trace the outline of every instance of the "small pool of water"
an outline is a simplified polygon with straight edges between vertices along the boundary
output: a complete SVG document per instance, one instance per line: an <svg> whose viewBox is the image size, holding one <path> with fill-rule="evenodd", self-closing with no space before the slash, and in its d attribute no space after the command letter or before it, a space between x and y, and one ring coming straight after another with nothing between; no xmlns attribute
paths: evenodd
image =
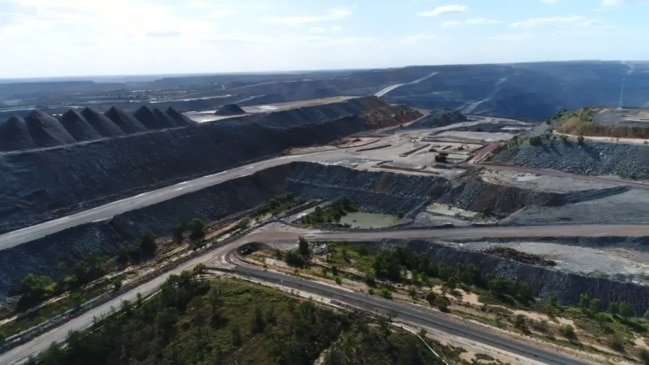
<svg viewBox="0 0 649 365"><path fill-rule="evenodd" d="M368 213L362 212L356 212L354 213L350 213L341 218L340 223L343 224L350 224L352 228L368 229L371 228L382 228L389 227L395 224L399 220L397 216L392 215Z"/></svg>

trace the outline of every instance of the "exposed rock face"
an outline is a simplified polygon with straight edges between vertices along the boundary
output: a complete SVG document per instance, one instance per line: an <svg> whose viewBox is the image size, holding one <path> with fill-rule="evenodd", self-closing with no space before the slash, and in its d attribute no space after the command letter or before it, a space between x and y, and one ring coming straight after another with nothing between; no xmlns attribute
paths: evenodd
<svg viewBox="0 0 649 365"><path fill-rule="evenodd" d="M548 299L551 295L556 295L558 303L566 305L578 305L580 294L585 293L592 297L601 299L604 308L608 307L609 303L615 301L627 302L635 308L637 314L642 315L649 307L649 287L635 284L562 272L550 267L535 266L479 252L464 250L434 243L430 241L418 240L411 241L389 240L381 243L380 247L394 247L401 246L425 254L433 260L444 262L449 265L462 264L476 264L485 273L524 281L528 283L532 292L535 296Z"/></svg>
<svg viewBox="0 0 649 365"><path fill-rule="evenodd" d="M60 262L72 263L92 253L99 253L109 256L115 256L121 247L135 246L143 233L151 229L160 236L169 236L174 225L197 217L207 221L215 221L253 208L275 196L289 192L305 198L332 199L347 196L356 203L361 210L368 212L404 213L421 208L431 201L462 201L465 189L455 190L450 182L440 177L399 174L388 172L361 171L343 167L310 163L290 163L265 170L154 205L117 216L109 221L86 224L7 250L0 251L0 267L6 268L0 272L0 297L9 293L11 288L15 288L25 275L32 272L46 274L60 279L63 274L58 267ZM531 194L512 193L518 199L537 199L539 204L548 204L569 199L570 194L539 195L539 198L533 198ZM471 189L480 190L479 184L471 182ZM512 206L519 206L521 201L509 201ZM95 185L96 179L90 183L86 182L80 186ZM475 206L474 209L482 210L483 206ZM511 210L502 203L503 210ZM485 182L482 188L489 189ZM124 180L118 176L115 181ZM484 204L494 204L489 200Z"/></svg>
<svg viewBox="0 0 649 365"><path fill-rule="evenodd" d="M225 105L224 105L215 112L215 115L222 116L230 116L243 115L247 113L237 105L235 104L227 104Z"/></svg>
<svg viewBox="0 0 649 365"><path fill-rule="evenodd" d="M36 150L0 155L0 179L4 189L3 202L0 206L0 231L7 231L50 219L179 181L216 172L251 161L277 155L288 148L327 143L348 135L380 125L397 124L402 116L384 117L379 124L372 124L365 119L365 114L391 107L378 98L358 98L339 103L261 115L254 115L212 123L197 124L186 120L181 114L171 111L165 113L177 126L186 123L183 127L149 130L138 122L148 132L110 139L105 138L91 143L71 145L42 152ZM102 133L116 133L137 118L117 110L106 114L121 122L120 128L113 121L89 110L85 110L81 113L95 130L103 129ZM69 139L73 139L56 119L52 118ZM142 108L140 117L155 115ZM150 121L150 125L161 125L161 118Z"/></svg>
<svg viewBox="0 0 649 365"><path fill-rule="evenodd" d="M584 145L580 145L575 142L565 141L547 141L541 146L536 147L525 143L521 146L506 149L494 156L494 160L506 162L521 166L536 168L561 170L580 174L599 175L608 175L615 174L623 177L643 179L649 179L649 145L637 145L610 143L600 143L587 140Z"/></svg>

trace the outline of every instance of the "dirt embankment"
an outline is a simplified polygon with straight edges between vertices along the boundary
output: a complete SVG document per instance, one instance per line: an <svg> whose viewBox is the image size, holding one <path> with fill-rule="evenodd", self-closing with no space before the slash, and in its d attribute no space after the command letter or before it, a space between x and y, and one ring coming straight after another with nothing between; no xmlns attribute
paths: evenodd
<svg viewBox="0 0 649 365"><path fill-rule="evenodd" d="M552 140L546 141L540 146L533 146L526 142L519 146L512 147L502 150L493 158L491 162L502 162L524 167L559 170L578 174L597 175L615 175L632 179L649 179L649 145L639 145L608 143L603 143L587 141L582 145L571 141Z"/></svg>
<svg viewBox="0 0 649 365"><path fill-rule="evenodd" d="M649 139L649 128L640 126L618 125L606 125L596 122L595 114L601 112L605 112L605 108L583 108L565 117L561 120L560 125L557 129L557 132L565 134L600 137Z"/></svg>
<svg viewBox="0 0 649 365"><path fill-rule="evenodd" d="M462 264L466 265L475 264L486 273L524 281L529 285L533 295L548 299L554 294L560 304L576 306L582 293L587 294L591 297L601 299L605 309L611 301L628 302L635 308L637 314L642 315L649 307L649 287L625 282L620 282L602 278L592 277L562 272L547 266L537 266L488 254L482 252L470 251L439 244L429 241L418 240L414 241L387 240L380 243L379 247L406 247L412 250L423 253L435 260L443 262L449 265Z"/></svg>
<svg viewBox="0 0 649 365"><path fill-rule="evenodd" d="M6 295L29 273L46 274L56 278L61 278L60 263L74 263L93 253L115 256L121 248L135 246L143 233L151 229L160 236L169 236L174 225L197 217L207 221L215 221L253 208L276 196L289 192L304 198L331 199L347 196L363 211L395 214L424 208L431 201L446 201L454 205L463 205L481 195L501 195L486 184L473 181L456 182L458 187L454 188L451 182L441 177L399 174L389 172L361 171L340 166L324 165L313 163L291 163L258 172L252 175L237 179L115 217L109 221L86 224L7 250L0 251L0 266L4 268L0 274L0 297ZM480 212L487 207L496 207L502 211L511 211L530 202L541 204L561 200L561 194L535 196L532 192L525 193L515 192L516 188L506 188L513 193L502 195L500 202L480 198L470 207Z"/></svg>
<svg viewBox="0 0 649 365"><path fill-rule="evenodd" d="M0 231L8 231L67 214L158 187L224 170L247 162L274 156L289 148L325 144L354 133L389 124L396 125L402 121L399 117L383 118L378 125L367 121L364 115L391 107L381 99L370 97L347 100L343 102L221 121L217 123L192 124L182 127L158 130L45 150L34 150L0 155L0 181L4 187L0 209ZM115 110L107 115L83 111L84 120L75 115L68 116L80 124L84 121L128 134L123 128L139 115L141 123L129 125L130 130L158 125L163 116L147 110L132 115ZM121 126L110 122L114 119L120 121ZM172 120L175 114L166 113Z"/></svg>

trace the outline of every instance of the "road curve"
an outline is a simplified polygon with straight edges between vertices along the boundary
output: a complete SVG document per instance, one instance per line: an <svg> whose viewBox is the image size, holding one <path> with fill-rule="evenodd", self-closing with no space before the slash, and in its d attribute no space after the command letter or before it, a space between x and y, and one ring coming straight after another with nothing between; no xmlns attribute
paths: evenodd
<svg viewBox="0 0 649 365"><path fill-rule="evenodd" d="M242 238L215 248L198 257L191 260L156 278L122 294L107 302L94 308L50 331L0 355L0 364L14 365L22 363L30 356L46 349L54 342L64 342L69 332L75 330L83 330L91 325L94 317L100 317L111 312L111 308L119 308L123 300L135 301L139 292L144 296L154 293L170 275L191 269L198 264L203 263L232 268L224 259L230 252L247 243L254 242L279 242L296 241L301 234L313 240L348 241L368 241L386 238L409 239L462 238L505 238L528 237L585 236L593 237L602 236L649 236L649 226L593 226L582 225L578 226L505 227L480 227L433 229L408 229L393 231L378 231L372 232L344 231L332 232L324 231L302 232L257 230Z"/></svg>

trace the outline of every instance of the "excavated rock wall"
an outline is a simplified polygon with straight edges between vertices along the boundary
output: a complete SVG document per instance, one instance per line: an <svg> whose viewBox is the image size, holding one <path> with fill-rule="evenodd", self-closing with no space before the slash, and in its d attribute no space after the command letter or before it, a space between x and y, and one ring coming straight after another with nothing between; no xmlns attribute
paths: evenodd
<svg viewBox="0 0 649 365"><path fill-rule="evenodd" d="M549 267L536 266L502 258L484 253L465 250L422 240L405 241L399 240L387 240L379 244L380 248L397 247L404 247L426 255L433 260L445 262L449 265L462 264L476 264L485 273L525 281L529 286L535 296L548 299L554 294L559 304L577 306L582 293L601 300L604 308L608 307L609 303L615 301L629 303L634 307L638 315L643 315L649 307L649 287L626 282L622 282L601 278L586 276L563 272Z"/></svg>
<svg viewBox="0 0 649 365"><path fill-rule="evenodd" d="M389 107L383 100L372 97L349 100L339 103L243 117L218 122L152 130L146 128L166 125L179 116L173 113L162 114L142 109L133 115L113 109L104 115L87 110L81 113L83 120L71 114L68 118L98 127L92 129L103 135L112 131L124 134L140 131L136 134L62 146L45 150L37 149L0 154L0 183L3 187L0 209L0 232L5 232L68 214L159 187L220 171L249 162L277 155L288 148L324 144L374 126L365 119L366 114ZM400 117L381 119L380 126L401 123ZM68 132L57 139L73 139ZM46 118L54 125L60 126L54 118ZM23 124L16 118L15 126L22 128Z"/></svg>

